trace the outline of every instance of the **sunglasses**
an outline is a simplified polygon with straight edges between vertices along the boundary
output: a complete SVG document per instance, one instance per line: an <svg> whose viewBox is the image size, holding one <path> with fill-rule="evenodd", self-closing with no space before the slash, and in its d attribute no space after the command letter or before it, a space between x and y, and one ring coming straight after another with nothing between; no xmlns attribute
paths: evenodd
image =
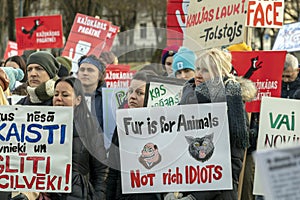
<svg viewBox="0 0 300 200"><path fill-rule="evenodd" d="M282 78L291 78L291 75L282 75Z"/></svg>

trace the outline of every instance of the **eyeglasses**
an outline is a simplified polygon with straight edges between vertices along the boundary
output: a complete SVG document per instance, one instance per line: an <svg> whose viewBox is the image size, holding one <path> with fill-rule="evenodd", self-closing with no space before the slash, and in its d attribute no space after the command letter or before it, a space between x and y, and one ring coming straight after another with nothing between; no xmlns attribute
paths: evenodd
<svg viewBox="0 0 300 200"><path fill-rule="evenodd" d="M282 78L291 78L291 75L282 75Z"/></svg>

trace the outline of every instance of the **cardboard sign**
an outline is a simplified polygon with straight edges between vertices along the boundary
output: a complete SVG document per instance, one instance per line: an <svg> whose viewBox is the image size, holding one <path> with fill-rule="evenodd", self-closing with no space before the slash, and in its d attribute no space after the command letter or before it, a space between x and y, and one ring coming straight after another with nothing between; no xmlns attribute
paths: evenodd
<svg viewBox="0 0 300 200"><path fill-rule="evenodd" d="M106 75L105 80L107 89L108 88L128 88L131 80L136 71L134 71L130 70L130 66L128 65L109 65L106 69Z"/></svg>
<svg viewBox="0 0 300 200"><path fill-rule="evenodd" d="M245 21L246 20L247 0L235 0L227 1L213 0L207 1L191 0L190 2L186 24L186 31L184 39L183 45L195 51L198 51L204 49L243 42Z"/></svg>
<svg viewBox="0 0 300 200"><path fill-rule="evenodd" d="M117 35L118 31L119 33L120 28L118 27L119 26L111 25L107 34L107 37L105 41L105 45L103 51L110 51L112 47L114 40Z"/></svg>
<svg viewBox="0 0 300 200"><path fill-rule="evenodd" d="M283 24L284 18L284 0L263 0L265 1L257 0L249 0L248 5L247 20L246 25L251 27L255 27L276 28L281 28Z"/></svg>
<svg viewBox="0 0 300 200"><path fill-rule="evenodd" d="M175 45L180 46L182 46L185 31L187 14L188 14L188 9L190 1L191 0L168 0L167 7L167 46Z"/></svg>
<svg viewBox="0 0 300 200"><path fill-rule="evenodd" d="M46 192L71 192L71 178L73 125L73 107L67 107L33 106L1 106L0 141L0 187L1 191L23 191Z"/></svg>
<svg viewBox="0 0 300 200"><path fill-rule="evenodd" d="M183 86L185 82L184 80L175 78L167 77L149 76L149 82L146 86L145 105L147 105L147 107L168 106L178 105L181 99L182 92Z"/></svg>
<svg viewBox="0 0 300 200"><path fill-rule="evenodd" d="M286 51L234 51L231 52L232 56L232 64L239 77L242 76L247 78L251 80L255 83L258 90L256 98L252 101L246 103L246 112L260 112L260 105L262 97L266 96L273 97L281 97L281 89L282 73L285 61Z"/></svg>
<svg viewBox="0 0 300 200"><path fill-rule="evenodd" d="M300 193L298 189L300 177L300 149L299 145L294 147L275 149L270 149L266 150L256 151L254 155L257 166L262 172L264 175L262 181L262 185L264 192L264 199L267 200L293 199L300 199Z"/></svg>
<svg viewBox="0 0 300 200"><path fill-rule="evenodd" d="M98 57L101 53L105 45L105 41L107 37L111 23L105 20L103 20L89 16L77 13L75 18L65 47L62 53L62 56L67 56L72 59L72 72L76 73L78 70L78 61L81 56L93 54Z"/></svg>
<svg viewBox="0 0 300 200"><path fill-rule="evenodd" d="M299 119L300 111L300 101L296 100L281 98L264 97L262 100L260 116L259 130L257 144L257 151L264 149L288 147L299 145L300 133ZM263 174L259 167L255 167L254 190L254 194L258 194L263 195L264 193L260 174Z"/></svg>
<svg viewBox="0 0 300 200"><path fill-rule="evenodd" d="M289 24L283 25L283 26L279 31L276 38L275 42L272 49L275 50L286 50L289 52L299 51L300 49L300 22L295 23Z"/></svg>
<svg viewBox="0 0 300 200"><path fill-rule="evenodd" d="M16 39L18 44L18 48L23 50L30 49L58 48L63 47L63 42L62 19L62 15L54 15L52 16L40 16L28 17L16 18L15 22L16 28Z"/></svg>
<svg viewBox="0 0 300 200"><path fill-rule="evenodd" d="M232 182L229 135L226 103L214 103L212 104L199 104L165 107L140 108L128 109L121 109L117 110L117 122L118 134L120 145L121 171L122 189L123 193L140 193L184 191L200 191L230 189L232 188Z"/></svg>
<svg viewBox="0 0 300 200"><path fill-rule="evenodd" d="M16 42L12 41L8 41L7 43L5 52L3 57L4 59L5 60L10 57L15 56L21 56L23 54L23 50L19 50L18 48L18 44Z"/></svg>

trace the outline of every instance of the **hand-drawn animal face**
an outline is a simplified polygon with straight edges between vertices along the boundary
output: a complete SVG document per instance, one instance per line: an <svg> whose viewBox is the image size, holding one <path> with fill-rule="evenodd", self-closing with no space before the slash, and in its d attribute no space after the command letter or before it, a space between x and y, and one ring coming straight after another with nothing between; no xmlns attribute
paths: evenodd
<svg viewBox="0 0 300 200"><path fill-rule="evenodd" d="M204 137L199 138L197 137L195 138L191 136L185 136L187 141L189 145L188 149L191 156L198 161L204 162L211 158L212 155L214 151L213 137L213 133L209 135L205 135Z"/></svg>

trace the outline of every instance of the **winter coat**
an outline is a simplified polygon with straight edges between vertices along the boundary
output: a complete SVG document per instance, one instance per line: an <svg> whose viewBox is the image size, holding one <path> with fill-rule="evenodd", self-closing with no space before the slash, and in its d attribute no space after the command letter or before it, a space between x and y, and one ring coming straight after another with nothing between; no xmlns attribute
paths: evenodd
<svg viewBox="0 0 300 200"><path fill-rule="evenodd" d="M95 116L96 116L99 123L99 125L103 131L103 111L102 88L105 88L106 86L106 84L105 83L100 86L98 86L93 96L91 96L91 113Z"/></svg>
<svg viewBox="0 0 300 200"><path fill-rule="evenodd" d="M50 106L54 105L52 103L52 98L49 99L41 103L33 103L30 101L30 97L28 96L25 97L19 100L16 104L19 105L31 105L35 106L44 105Z"/></svg>
<svg viewBox="0 0 300 200"><path fill-rule="evenodd" d="M107 179L107 183L106 198L108 200L159 200L161 199L160 194L151 193L139 194L122 194L121 179L121 172L120 160L119 143L117 129L116 127L113 135L112 142L109 151L108 161L109 165L109 171Z"/></svg>
<svg viewBox="0 0 300 200"><path fill-rule="evenodd" d="M186 82L185 83L183 88L182 93L181 99L179 105L190 104L196 104L198 103L197 98L194 91L196 86L195 83L195 79L193 78L191 79Z"/></svg>
<svg viewBox="0 0 300 200"><path fill-rule="evenodd" d="M290 99L298 98L294 96L295 92L298 90L300 90L300 80L299 76L294 80L296 81L290 82L283 82L282 80L281 96L283 98L292 98Z"/></svg>
<svg viewBox="0 0 300 200"><path fill-rule="evenodd" d="M198 191L187 193L191 195L195 198L201 200L238 200L238 185L239 177L242 167L244 154L245 150L248 146L248 134L246 113L244 107L244 103L243 96L240 83L234 80L229 80L226 78L224 78L223 83L219 83L215 85L211 82L200 83L200 85L195 88L195 93L197 97L198 103L202 103L221 102L226 101L227 103L228 121L229 125L231 156L232 172L233 190L202 191ZM256 92L256 90L251 93L253 99ZM215 87L210 87L210 83ZM253 89L253 85L249 88ZM245 81L250 84L250 82Z"/></svg>
<svg viewBox="0 0 300 200"><path fill-rule="evenodd" d="M64 194L51 193L51 199L53 200L57 199L62 200L101 200L105 199L106 187L105 182L107 175L108 170L107 166L102 163L92 156L83 144L74 125L72 156L72 191L68 194L64 193ZM104 144L99 147L99 151L101 151L104 156L106 153L105 148L104 150Z"/></svg>

